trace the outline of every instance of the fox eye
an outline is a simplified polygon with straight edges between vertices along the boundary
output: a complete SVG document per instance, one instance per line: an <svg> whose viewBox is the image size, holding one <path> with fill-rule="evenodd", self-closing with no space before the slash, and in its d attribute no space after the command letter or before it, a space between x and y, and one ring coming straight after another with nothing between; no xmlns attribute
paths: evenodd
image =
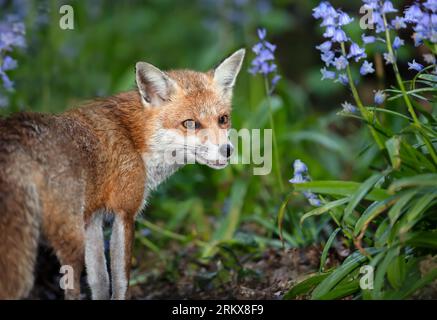
<svg viewBox="0 0 437 320"><path fill-rule="evenodd" d="M229 116L227 115L223 115L219 117L218 121L220 125L224 125L228 123L229 121Z"/></svg>
<svg viewBox="0 0 437 320"><path fill-rule="evenodd" d="M200 123L194 120L190 119L186 120L182 123L185 128L191 130L197 129L200 128Z"/></svg>

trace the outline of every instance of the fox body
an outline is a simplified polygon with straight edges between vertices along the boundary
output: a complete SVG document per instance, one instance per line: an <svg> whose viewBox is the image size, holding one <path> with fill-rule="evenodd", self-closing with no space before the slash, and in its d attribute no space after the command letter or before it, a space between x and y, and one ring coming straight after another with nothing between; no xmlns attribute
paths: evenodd
<svg viewBox="0 0 437 320"><path fill-rule="evenodd" d="M0 121L0 299L17 299L26 297L33 286L34 266L39 238L44 237L52 247L62 265L70 265L74 271L73 289L66 289L65 296L68 300L80 298L80 275L85 265L93 299L108 299L112 290L112 299L123 299L127 297L135 217L143 208L150 193L164 180L187 162L196 162L218 169L226 167L232 148L227 137L230 121L232 90L244 56L244 50L239 50L225 60L216 68L206 73L184 70L164 72L147 63L139 62L136 66L136 81L138 90L119 94L109 98L97 100L59 115L49 115L33 113L19 113ZM102 225L105 214L114 215L110 245L111 282L106 266ZM178 153L182 154L182 161L175 161Z"/></svg>

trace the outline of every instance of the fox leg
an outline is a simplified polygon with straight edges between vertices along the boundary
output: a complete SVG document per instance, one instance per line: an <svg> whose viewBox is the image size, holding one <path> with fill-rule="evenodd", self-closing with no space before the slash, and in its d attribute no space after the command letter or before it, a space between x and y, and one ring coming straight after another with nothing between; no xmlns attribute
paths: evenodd
<svg viewBox="0 0 437 320"><path fill-rule="evenodd" d="M134 227L134 220L130 221L130 219L116 214L113 225L110 245L111 263L112 295L112 299L117 300L125 300L128 296L128 290L130 273Z"/></svg>
<svg viewBox="0 0 437 320"><path fill-rule="evenodd" d="M79 300L81 295L80 280L84 265L84 237L83 230L68 229L70 230L58 230L64 234L64 237L61 243L50 239L50 235L48 238L54 249L62 267L67 266L72 268L72 271L66 270L68 272L72 272L72 283L70 283L64 288L65 300ZM67 220L64 226L68 225ZM66 273L65 276L69 276Z"/></svg>
<svg viewBox="0 0 437 320"><path fill-rule="evenodd" d="M62 223L55 224L51 227L45 227L47 239L52 246L57 256L62 267L67 266L73 269L72 270L66 269L66 272L72 272L72 283L69 283L64 289L65 299L67 300L80 299L81 290L80 287L80 280L84 265L84 237L82 217L78 215L65 215L64 213ZM70 275L65 274L65 278Z"/></svg>
<svg viewBox="0 0 437 320"><path fill-rule="evenodd" d="M86 266L88 283L91 289L92 297L93 300L102 300L109 299L109 278L107 270L106 260L104 250L103 223L103 213L95 213L91 218L85 230L85 262Z"/></svg>

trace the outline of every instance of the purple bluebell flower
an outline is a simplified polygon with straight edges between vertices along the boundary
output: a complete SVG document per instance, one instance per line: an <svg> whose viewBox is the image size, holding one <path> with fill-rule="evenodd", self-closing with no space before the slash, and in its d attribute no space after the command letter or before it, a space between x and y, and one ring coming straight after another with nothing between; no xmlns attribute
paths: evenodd
<svg viewBox="0 0 437 320"><path fill-rule="evenodd" d="M423 3L423 6L434 13L436 13L437 11L437 1L435 0L428 0Z"/></svg>
<svg viewBox="0 0 437 320"><path fill-rule="evenodd" d="M346 74L342 73L341 73L336 80L336 82L338 82L345 86L348 86L349 84L349 80Z"/></svg>
<svg viewBox="0 0 437 320"><path fill-rule="evenodd" d="M354 58L357 63L361 58L366 58L367 56L365 52L364 48L360 48L357 43L352 43L350 47L348 56L347 57L348 59L353 58Z"/></svg>
<svg viewBox="0 0 437 320"><path fill-rule="evenodd" d="M252 47L252 51L257 55L252 61L251 66L248 71L253 75L260 74L266 78L270 78L270 93L273 91L280 78L277 74L277 66L274 62L275 58L274 53L276 49L276 45L271 43L266 40L267 32L265 28L261 28L257 30L259 42Z"/></svg>
<svg viewBox="0 0 437 320"><path fill-rule="evenodd" d="M382 8L382 12L386 14L386 13L390 13L397 12L398 10L394 8L392 2L390 1L384 1Z"/></svg>
<svg viewBox="0 0 437 320"><path fill-rule="evenodd" d="M403 29L407 27L406 22L404 18L399 16L397 16L391 21L391 25L392 25L394 29L398 30Z"/></svg>
<svg viewBox="0 0 437 320"><path fill-rule="evenodd" d="M396 60L394 56L392 54L388 53L384 53L383 56L385 61L387 65L389 64L393 64Z"/></svg>
<svg viewBox="0 0 437 320"><path fill-rule="evenodd" d="M404 20L412 25L414 32L413 39L414 37L415 46L418 46L424 43L424 41L429 41L434 44L437 43L437 14L435 13L436 1L434 0L430 0L420 4L416 3L411 6L404 11Z"/></svg>
<svg viewBox="0 0 437 320"><path fill-rule="evenodd" d="M281 77L281 76L277 74L275 75L274 75L271 81L271 82L273 88L276 87L277 83L280 81Z"/></svg>
<svg viewBox="0 0 437 320"><path fill-rule="evenodd" d="M394 50L398 50L400 47L404 45L404 40L403 40L397 36L396 36L393 42L393 46L392 44Z"/></svg>
<svg viewBox="0 0 437 320"><path fill-rule="evenodd" d="M348 40L348 38L346 34L342 29L338 28L339 29L336 29L332 37L332 41L337 42L347 42Z"/></svg>
<svg viewBox="0 0 437 320"><path fill-rule="evenodd" d="M15 69L17 66L17 61L13 59L10 55L12 51L16 48L21 48L25 47L25 40L24 36L25 32L24 23L17 21L17 17L10 15L6 16L4 20L0 21L0 77L2 86L5 91L9 92L13 91L14 83L6 72Z"/></svg>
<svg viewBox="0 0 437 320"><path fill-rule="evenodd" d="M362 37L361 37L364 44L370 44L375 42L376 41L376 37L374 36L368 36L364 34L363 33Z"/></svg>
<svg viewBox="0 0 437 320"><path fill-rule="evenodd" d="M303 162L298 159L294 161L293 166L294 172L293 177L288 181L293 184L297 184L311 181L311 178L309 174L307 165ZM303 194L307 199L309 203L313 206L320 206L321 202L316 194L313 193L308 191L304 191Z"/></svg>
<svg viewBox="0 0 437 320"><path fill-rule="evenodd" d="M417 63L413 58L413 61L412 62L408 62L409 70L414 70L419 72L423 70L424 66L419 63Z"/></svg>
<svg viewBox="0 0 437 320"><path fill-rule="evenodd" d="M374 96L374 100L375 104L379 105L383 104L386 98L386 97L385 93L381 90L376 90Z"/></svg>
<svg viewBox="0 0 437 320"><path fill-rule="evenodd" d="M325 62L326 66L333 64L333 59L334 61L335 56L334 52L330 51L329 51L322 53L321 56L322 61Z"/></svg>
<svg viewBox="0 0 437 320"><path fill-rule="evenodd" d="M347 68L348 64L349 64L347 59L343 56L336 57L333 63L337 70L343 70Z"/></svg>
<svg viewBox="0 0 437 320"><path fill-rule="evenodd" d="M4 89L9 92L13 91L13 88L14 84L10 79L6 73L2 71L0 71L0 76L2 80Z"/></svg>
<svg viewBox="0 0 437 320"><path fill-rule="evenodd" d="M330 41L326 41L324 42L318 46L316 46L316 49L320 50L323 53L331 50L332 46L332 42Z"/></svg>
<svg viewBox="0 0 437 320"><path fill-rule="evenodd" d="M344 12L340 12L338 18L338 25L340 26L344 26L349 24L354 20L348 14Z"/></svg>
<svg viewBox="0 0 437 320"><path fill-rule="evenodd" d="M365 60L360 68L360 74L364 76L365 75L370 74L375 72L375 69L373 67L373 63L369 62L366 60Z"/></svg>
<svg viewBox="0 0 437 320"><path fill-rule="evenodd" d="M343 111L349 113L355 113L357 112L357 108L353 105L347 101L342 104Z"/></svg>
<svg viewBox="0 0 437 320"><path fill-rule="evenodd" d="M295 176L297 174L303 175L308 173L308 168L304 162L303 162L299 159L298 159L294 161L293 166Z"/></svg>
<svg viewBox="0 0 437 320"><path fill-rule="evenodd" d="M423 13L421 9L419 4L413 4L413 5L407 8L404 13L404 17L405 21L412 23L417 23L420 18L422 17Z"/></svg>
<svg viewBox="0 0 437 320"><path fill-rule="evenodd" d="M330 79L335 79L336 75L334 71L327 70L326 68L323 68L320 70L322 74L322 76L321 80Z"/></svg>
<svg viewBox="0 0 437 320"><path fill-rule="evenodd" d="M12 58L9 56L5 56L3 59L3 66L2 64L1 68L3 71L7 71L15 69L17 66L17 61Z"/></svg>
<svg viewBox="0 0 437 320"><path fill-rule="evenodd" d="M324 34L323 35L324 38L332 38L334 36L336 29L336 27L332 26L328 26L325 30Z"/></svg>

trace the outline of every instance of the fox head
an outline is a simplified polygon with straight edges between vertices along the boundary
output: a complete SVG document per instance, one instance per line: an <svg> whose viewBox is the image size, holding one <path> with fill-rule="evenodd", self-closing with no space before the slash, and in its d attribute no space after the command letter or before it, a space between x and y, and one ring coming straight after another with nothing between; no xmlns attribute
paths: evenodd
<svg viewBox="0 0 437 320"><path fill-rule="evenodd" d="M143 106L153 118L152 136L147 139L150 153L160 157L160 161L172 164L200 163L215 169L225 168L234 149L228 137L231 126L231 109L232 91L238 74L241 68L245 53L245 49L240 49L227 58L214 69L207 72L199 72L188 70L178 70L165 72L146 62L137 62L136 67L136 82Z"/></svg>

